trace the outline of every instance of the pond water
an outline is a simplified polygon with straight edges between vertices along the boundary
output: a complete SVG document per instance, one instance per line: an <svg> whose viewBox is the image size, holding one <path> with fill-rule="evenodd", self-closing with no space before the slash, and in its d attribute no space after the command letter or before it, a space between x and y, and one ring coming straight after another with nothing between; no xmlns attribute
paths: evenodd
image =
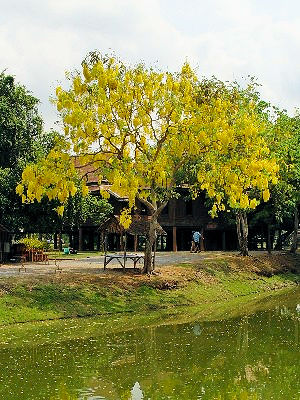
<svg viewBox="0 0 300 400"><path fill-rule="evenodd" d="M239 307L230 316L226 313L216 316L213 312L206 316L186 313L181 316L125 316L61 321L4 327L0 329L0 400L33 400L52 399L110 400L217 399L286 399L300 399L299 358L299 335L300 300L298 291L289 292Z"/></svg>

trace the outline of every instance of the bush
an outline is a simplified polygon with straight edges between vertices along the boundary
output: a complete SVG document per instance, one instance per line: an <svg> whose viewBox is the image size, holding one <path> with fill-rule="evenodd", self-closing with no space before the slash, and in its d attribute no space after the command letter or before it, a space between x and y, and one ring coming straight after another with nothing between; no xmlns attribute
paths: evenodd
<svg viewBox="0 0 300 400"><path fill-rule="evenodd" d="M38 239L34 238L23 238L18 241L18 243L21 243L25 245L27 251L28 250L36 249L41 250L49 250L49 243L46 242L48 241L42 241Z"/></svg>

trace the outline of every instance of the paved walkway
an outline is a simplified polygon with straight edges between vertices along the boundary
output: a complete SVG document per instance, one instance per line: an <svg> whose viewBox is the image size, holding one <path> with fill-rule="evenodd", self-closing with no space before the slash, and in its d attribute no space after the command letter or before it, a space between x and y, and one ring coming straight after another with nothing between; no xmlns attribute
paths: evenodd
<svg viewBox="0 0 300 400"><path fill-rule="evenodd" d="M89 257L78 259L63 259L58 261L56 266L54 260L50 260L49 265L44 263L30 263L32 262L25 263L26 273L21 267L20 263L4 264L0 265L0 276L15 276L21 274L40 274L57 273L56 269L59 267L63 272L86 273L103 273L104 256L93 257ZM197 254L184 251L180 252L161 252L156 254L156 266L165 266L177 264L184 264L200 262L204 259L228 255L228 253L216 252L202 252ZM114 268L121 268L120 264L116 261L115 261L108 264L107 271ZM126 268L133 268L133 264L131 261L127 261ZM142 262L136 265L142 268Z"/></svg>

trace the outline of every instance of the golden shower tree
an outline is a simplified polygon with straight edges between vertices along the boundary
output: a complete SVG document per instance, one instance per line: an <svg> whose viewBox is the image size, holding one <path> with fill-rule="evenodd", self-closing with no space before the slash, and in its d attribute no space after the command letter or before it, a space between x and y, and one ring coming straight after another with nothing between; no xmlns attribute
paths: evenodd
<svg viewBox="0 0 300 400"><path fill-rule="evenodd" d="M101 56L97 53L91 53L82 64L82 71L69 75L71 85L66 91L59 86L56 91L56 104L64 125L64 135L47 157L38 164L27 166L23 173L23 179L17 189L24 201L40 200L44 195L51 199L58 199L61 203L57 211L62 214L64 209L64 202L75 193L76 189L73 181L77 171L72 158L75 154L80 166L90 166L99 178L100 183L104 176L111 183L113 191L128 197L130 207L123 210L120 219L125 228L129 226L131 221L131 210L138 198L149 210L149 230L146 234L144 272L151 273L153 269L151 258L152 247L156 237L157 220L160 213L174 193L177 186L186 181L186 177L180 171L186 163L202 158L205 168L199 168L198 177L204 189L208 189L208 194L217 199L212 212L222 208L222 191L237 193L234 185L239 186L234 177L221 191L216 182L225 182L230 167L234 176L237 165L226 162L226 168L215 169L216 160L220 163L230 151L232 143L236 140L237 131L232 128L227 115L232 112L232 105L227 99L220 97L212 105L199 101L199 82L195 73L186 62L178 73L163 72L147 68L142 64L132 67L112 57ZM241 124L251 132L247 144L252 141L257 131L251 128L252 121L243 116ZM243 196L238 198L241 207L250 205ZM258 190L267 190L267 184L264 180ZM85 194L88 190L83 181L82 189ZM267 175L269 179L272 172L268 170ZM104 198L109 195L102 191ZM217 154L223 155L219 161ZM247 155L251 158L251 149ZM207 173L208 165L211 171ZM237 152L240 150L234 145Z"/></svg>

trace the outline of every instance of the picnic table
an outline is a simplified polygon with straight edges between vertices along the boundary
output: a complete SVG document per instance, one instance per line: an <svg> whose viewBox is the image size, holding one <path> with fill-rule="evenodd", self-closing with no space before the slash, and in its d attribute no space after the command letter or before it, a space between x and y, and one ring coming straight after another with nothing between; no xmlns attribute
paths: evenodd
<svg viewBox="0 0 300 400"><path fill-rule="evenodd" d="M129 254L125 253L127 254L105 254L104 261L104 269L105 271L106 267L111 261L116 260L121 265L123 269L125 269L126 261L130 260L133 261L134 270L136 268L136 264L142 260L144 260L144 255L142 254ZM152 255L152 260L153 262L154 258Z"/></svg>

